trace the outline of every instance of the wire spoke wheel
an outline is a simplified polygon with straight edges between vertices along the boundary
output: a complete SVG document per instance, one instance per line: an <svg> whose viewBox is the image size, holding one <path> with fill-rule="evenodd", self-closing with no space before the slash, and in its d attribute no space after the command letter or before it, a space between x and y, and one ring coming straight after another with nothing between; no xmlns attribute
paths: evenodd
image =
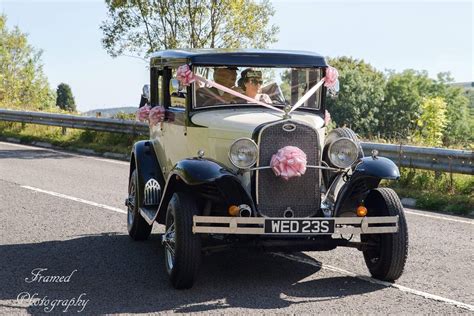
<svg viewBox="0 0 474 316"><path fill-rule="evenodd" d="M201 240L199 235L192 232L193 222L193 216L201 214L193 197L189 194L178 192L173 195L168 205L166 217L166 231L162 238L162 243L164 247L165 258L165 266L172 285L178 289L184 289L191 288L193 284L200 266L201 252Z"/></svg>
<svg viewBox="0 0 474 316"><path fill-rule="evenodd" d="M135 177L131 177L129 185L129 193L127 201L127 221L128 227L131 227L133 224L135 216L135 208L136 198L135 200L136 192L136 184Z"/></svg>
<svg viewBox="0 0 474 316"><path fill-rule="evenodd" d="M167 271L172 271L174 267L175 257L175 236L176 238L174 220L173 216L170 216L169 223L167 217L167 221L166 225L167 229L165 233L162 238L162 244L164 245L165 249L165 259Z"/></svg>

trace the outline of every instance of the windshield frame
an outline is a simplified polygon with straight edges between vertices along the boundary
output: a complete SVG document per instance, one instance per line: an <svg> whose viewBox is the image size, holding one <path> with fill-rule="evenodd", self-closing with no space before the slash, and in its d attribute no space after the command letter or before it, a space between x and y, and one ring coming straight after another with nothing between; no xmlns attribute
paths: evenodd
<svg viewBox="0 0 474 316"><path fill-rule="evenodd" d="M248 108L264 108L264 107L255 103L247 103L217 104L205 106L196 106L197 97L196 94L197 89L195 88L197 83L193 83L188 88L188 93L190 93L191 99L189 103L189 108L192 112L197 111L217 109ZM315 67L296 67L289 65L280 65L271 67L267 66L263 67L255 65L240 65L236 66L232 65L211 65L193 64L191 69L194 71L198 68L214 68L227 67L250 68L279 69L297 69L320 70L319 78L323 77L325 72L323 67L313 66ZM325 101L326 89L323 85L316 94L320 97L317 101L318 107L307 107L301 106L295 111L299 111L311 113L317 113L324 112L325 108ZM293 105L285 99L287 104L270 104L277 108L282 109L287 105ZM278 85L280 88L281 81ZM316 82L312 85L313 87Z"/></svg>

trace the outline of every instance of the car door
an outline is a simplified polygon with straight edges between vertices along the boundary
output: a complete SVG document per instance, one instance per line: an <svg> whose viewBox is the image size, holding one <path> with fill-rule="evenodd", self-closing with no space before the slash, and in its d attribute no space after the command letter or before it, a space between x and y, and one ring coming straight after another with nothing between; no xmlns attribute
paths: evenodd
<svg viewBox="0 0 474 316"><path fill-rule="evenodd" d="M186 87L181 85L176 78L176 72L177 68L169 67L165 67L163 71L163 99L166 110L166 117L165 121L161 123L161 136L160 145L163 151L163 157L159 159L162 166L165 178L177 162L185 158L192 156L188 149L187 139L186 114L186 105L188 101L188 95Z"/></svg>

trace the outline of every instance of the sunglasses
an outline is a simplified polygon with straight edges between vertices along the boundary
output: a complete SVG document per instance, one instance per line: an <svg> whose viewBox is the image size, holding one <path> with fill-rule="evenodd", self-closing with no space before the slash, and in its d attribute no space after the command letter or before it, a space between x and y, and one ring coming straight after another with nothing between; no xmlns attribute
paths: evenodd
<svg viewBox="0 0 474 316"><path fill-rule="evenodd" d="M263 81L261 80L254 79L250 79L250 82L254 84L255 85L262 85L263 83Z"/></svg>

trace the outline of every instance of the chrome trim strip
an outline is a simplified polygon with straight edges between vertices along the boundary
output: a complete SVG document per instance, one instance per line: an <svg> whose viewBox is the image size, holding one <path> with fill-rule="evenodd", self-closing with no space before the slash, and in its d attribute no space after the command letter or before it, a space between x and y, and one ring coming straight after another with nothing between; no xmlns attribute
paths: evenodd
<svg viewBox="0 0 474 316"><path fill-rule="evenodd" d="M148 180L145 185L144 188L144 198L143 202L144 206L146 206L155 205L159 203L160 199L161 187L158 182L158 181L152 178L153 179Z"/></svg>
<svg viewBox="0 0 474 316"><path fill-rule="evenodd" d="M144 218L149 225L152 225L154 223L154 219L150 219L148 216L148 214L144 212L140 207L139 209L140 215Z"/></svg>
<svg viewBox="0 0 474 316"><path fill-rule="evenodd" d="M160 202L154 217L153 218L149 218L144 212L140 211L140 214L142 214L144 218L150 225L154 223L157 217L159 212L158 212L161 207L163 203L164 198L167 191L168 185L172 176L174 176L175 175L170 173L167 178L165 186L163 190L163 193L161 197Z"/></svg>

